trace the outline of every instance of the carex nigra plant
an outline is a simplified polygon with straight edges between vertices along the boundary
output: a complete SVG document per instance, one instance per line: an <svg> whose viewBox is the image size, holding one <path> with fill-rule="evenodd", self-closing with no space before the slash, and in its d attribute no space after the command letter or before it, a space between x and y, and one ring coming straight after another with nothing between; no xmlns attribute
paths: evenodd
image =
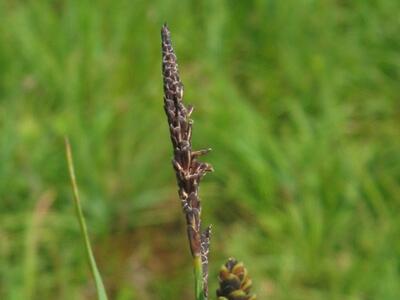
<svg viewBox="0 0 400 300"><path fill-rule="evenodd" d="M162 45L162 69L164 85L164 108L167 116L173 150L173 166L175 170L178 186L178 193L186 220L188 241L193 259L195 278L195 290L196 300L208 300L208 261L210 242L211 226L206 227L205 231L201 231L201 203L199 195L199 185L201 180L207 172L213 171L212 165L199 161L199 157L208 153L211 149L193 151L191 142L193 121L190 117L193 111L193 107L183 105L183 86L179 76L177 59L172 47L169 28L165 25L161 29ZM250 294L252 283L243 264L231 257L220 270L219 277L219 288L217 292L218 300L255 300L255 296ZM67 137L65 141L68 167L74 196L74 202L88 261L96 287L98 300L107 300L107 295L92 250L81 205L72 157L72 152Z"/></svg>
<svg viewBox="0 0 400 300"><path fill-rule="evenodd" d="M208 260L210 244L211 226L206 227L202 232L201 223L201 203L199 195L199 183L206 173L214 171L209 163L199 161L198 158L208 153L212 149L192 150L192 122L191 115L193 111L193 106L185 106L183 99L184 89L179 75L177 58L171 43L170 32L166 24L161 29L162 47L162 67L164 94L164 107L168 122L173 151L173 157L172 162L176 175L178 187L178 192L186 221L188 239L194 267L195 279L195 290L196 300L208 300ZM217 292L218 300L252 300L256 297L250 295L251 280L247 276L247 272L242 264L231 258L222 268L219 275L220 287Z"/></svg>

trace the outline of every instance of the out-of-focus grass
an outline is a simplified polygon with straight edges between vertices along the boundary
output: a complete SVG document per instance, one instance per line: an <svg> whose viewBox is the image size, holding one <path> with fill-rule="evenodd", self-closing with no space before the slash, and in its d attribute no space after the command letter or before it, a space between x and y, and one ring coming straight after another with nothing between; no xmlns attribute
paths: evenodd
<svg viewBox="0 0 400 300"><path fill-rule="evenodd" d="M209 158L217 170L202 183L205 222L214 224L211 260L211 281L226 256L233 255L244 261L253 275L259 299L400 299L400 255L400 140L399 136L400 2L394 0L366 1L177 1L22 1L2 0L0 7L0 299L95 299L95 291L89 275L71 202L62 136L68 133L75 147L74 151L81 192L85 199L84 208L98 261L111 299L190 299L192 295L192 273L170 158L168 134L162 103L159 30L162 23L167 20L171 28L185 86L186 101L195 105L194 146L210 146L215 150Z"/></svg>

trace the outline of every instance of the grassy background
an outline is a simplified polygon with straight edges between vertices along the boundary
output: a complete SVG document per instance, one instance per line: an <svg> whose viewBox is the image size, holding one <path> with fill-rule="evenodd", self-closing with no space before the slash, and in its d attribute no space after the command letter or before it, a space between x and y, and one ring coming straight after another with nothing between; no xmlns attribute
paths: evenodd
<svg viewBox="0 0 400 300"><path fill-rule="evenodd" d="M70 135L84 208L97 259L111 299L193 299L193 281L188 248L170 160L171 152L166 122L162 106L162 87L160 65L160 26L165 21L169 22L185 85L186 101L195 105L194 146L211 146L214 151L207 157L217 172L207 176L202 185L204 223L214 223L211 259L211 290L215 290L217 269L230 255L245 261L252 275L259 299L352 299L400 299L400 123L400 2L395 0L333 1L296 0L276 1L179 1L85 1L34 1L0 0L0 299L95 299L73 208L63 145L63 135Z"/></svg>

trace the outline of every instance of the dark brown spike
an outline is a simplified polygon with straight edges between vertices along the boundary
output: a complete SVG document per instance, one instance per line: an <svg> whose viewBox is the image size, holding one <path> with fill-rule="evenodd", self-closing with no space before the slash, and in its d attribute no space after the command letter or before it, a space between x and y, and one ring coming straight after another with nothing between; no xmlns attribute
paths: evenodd
<svg viewBox="0 0 400 300"><path fill-rule="evenodd" d="M201 235L201 203L198 194L199 183L201 178L208 172L213 170L210 164L197 161L197 157L206 154L209 150L192 151L192 127L193 121L190 117L193 111L193 106L186 107L183 102L184 88L180 78L176 55L172 46L170 31L165 23L161 30L162 46L162 67L164 94L164 109L167 116L174 153L173 164L176 174L179 190L178 192L186 218L187 230L191 253L194 258L198 258L202 260L203 272L203 289L206 300L208 271L208 254L210 230L209 228Z"/></svg>

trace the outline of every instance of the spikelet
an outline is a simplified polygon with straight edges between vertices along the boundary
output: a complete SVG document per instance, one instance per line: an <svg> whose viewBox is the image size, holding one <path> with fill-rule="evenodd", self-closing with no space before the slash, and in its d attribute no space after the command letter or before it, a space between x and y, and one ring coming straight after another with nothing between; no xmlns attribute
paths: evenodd
<svg viewBox="0 0 400 300"><path fill-rule="evenodd" d="M221 267L219 275L219 283L220 287L217 291L218 300L255 300L256 296L250 294L250 290L252 285L252 281L248 276L247 271L242 262L238 262L235 258L229 258L225 265Z"/></svg>

